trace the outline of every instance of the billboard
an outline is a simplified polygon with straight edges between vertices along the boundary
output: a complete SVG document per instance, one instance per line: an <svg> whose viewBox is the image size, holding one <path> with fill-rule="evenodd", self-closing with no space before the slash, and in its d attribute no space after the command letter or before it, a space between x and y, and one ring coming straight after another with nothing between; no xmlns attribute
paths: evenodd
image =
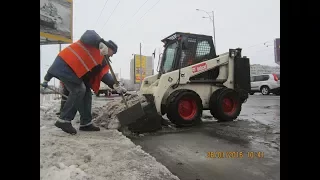
<svg viewBox="0 0 320 180"><path fill-rule="evenodd" d="M135 80L134 82L135 84L140 83L140 72L142 72L142 81L146 76L146 56L142 56L141 54L141 67L140 64L140 55L134 55L134 74Z"/></svg>
<svg viewBox="0 0 320 180"><path fill-rule="evenodd" d="M72 11L73 1L71 0L40 0L40 44L64 43L72 43L72 29L73 9Z"/></svg>
<svg viewBox="0 0 320 180"><path fill-rule="evenodd" d="M274 48L275 62L276 63L279 65L280 65L280 38L278 38L274 40Z"/></svg>

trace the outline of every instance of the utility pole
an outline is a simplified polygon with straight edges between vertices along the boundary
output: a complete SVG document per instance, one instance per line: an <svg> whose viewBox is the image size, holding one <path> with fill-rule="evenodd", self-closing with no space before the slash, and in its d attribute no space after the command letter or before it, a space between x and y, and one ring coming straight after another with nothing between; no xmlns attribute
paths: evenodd
<svg viewBox="0 0 320 180"><path fill-rule="evenodd" d="M140 88L142 84L142 60L141 49L142 47L140 42Z"/></svg>
<svg viewBox="0 0 320 180"><path fill-rule="evenodd" d="M210 12L212 13L212 18L210 14L208 14L210 13L206 11L201 9L196 9L197 11L201 11L206 13L208 16L209 17L201 17L204 18L209 18L211 20L213 27L213 35L214 41L215 51L216 49L216 43L215 32L215 28L214 15L214 11Z"/></svg>
<svg viewBox="0 0 320 180"><path fill-rule="evenodd" d="M212 18L213 30L214 42L215 50L216 48L216 41L215 32L215 28L214 15L214 11L212 11Z"/></svg>
<svg viewBox="0 0 320 180"><path fill-rule="evenodd" d="M40 47L40 84L42 82L41 73L41 44Z"/></svg>

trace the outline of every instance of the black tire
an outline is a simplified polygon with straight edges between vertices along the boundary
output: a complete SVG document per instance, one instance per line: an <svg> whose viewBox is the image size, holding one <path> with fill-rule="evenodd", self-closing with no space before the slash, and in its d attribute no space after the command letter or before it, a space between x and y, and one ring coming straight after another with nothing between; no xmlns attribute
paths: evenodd
<svg viewBox="0 0 320 180"><path fill-rule="evenodd" d="M167 117L171 122L175 124L175 120L172 116L173 112L172 114L173 111L169 111L169 108L171 107L169 107L171 100L177 96L177 95L183 91L184 90L177 90L173 92L172 92L168 98L167 97L166 104L166 113Z"/></svg>
<svg viewBox="0 0 320 180"><path fill-rule="evenodd" d="M223 90L227 88L222 88L220 89L219 89L212 93L211 98L210 96L209 107L211 115L215 118L217 118L215 114L215 111L213 111L217 108L215 108L216 104L215 105L216 100L218 97L218 96L222 90L223 92Z"/></svg>
<svg viewBox="0 0 320 180"><path fill-rule="evenodd" d="M254 92L251 92L248 94L253 95L254 95Z"/></svg>
<svg viewBox="0 0 320 180"><path fill-rule="evenodd" d="M179 91L178 91L168 98L167 115L168 118L171 122L179 127L188 127L199 124L201 121L201 119L203 108L202 102L200 97L195 92L185 90ZM183 108L183 104L185 105L184 107L189 107L187 108ZM185 110L188 109L190 110Z"/></svg>
<svg viewBox="0 0 320 180"><path fill-rule="evenodd" d="M239 115L241 111L241 109L242 103L238 93L235 91L231 89L224 88L222 89L217 90L219 91L214 92L210 99L210 111L213 116L219 121L225 122L228 121L232 121L236 119Z"/></svg>
<svg viewBox="0 0 320 180"><path fill-rule="evenodd" d="M97 92L96 97L99 97L100 95L100 93L98 93Z"/></svg>
<svg viewBox="0 0 320 180"><path fill-rule="evenodd" d="M260 91L262 94L263 95L269 95L270 93L270 88L267 86L262 86L260 90Z"/></svg>

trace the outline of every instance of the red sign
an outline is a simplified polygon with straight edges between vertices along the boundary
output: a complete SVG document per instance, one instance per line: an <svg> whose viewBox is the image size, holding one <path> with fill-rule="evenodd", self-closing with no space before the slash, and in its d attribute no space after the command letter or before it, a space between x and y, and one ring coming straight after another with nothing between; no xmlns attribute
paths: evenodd
<svg viewBox="0 0 320 180"><path fill-rule="evenodd" d="M200 72L206 70L207 69L207 65L204 61L204 63L199 64L192 67L192 73Z"/></svg>

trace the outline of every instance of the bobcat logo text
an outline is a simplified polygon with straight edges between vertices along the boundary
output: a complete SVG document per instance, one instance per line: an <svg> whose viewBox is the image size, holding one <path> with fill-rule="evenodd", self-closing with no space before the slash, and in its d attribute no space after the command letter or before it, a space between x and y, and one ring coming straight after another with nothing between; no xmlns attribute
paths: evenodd
<svg viewBox="0 0 320 180"><path fill-rule="evenodd" d="M192 67L192 73L194 73L204 71L207 69L207 64L206 63L202 63L197 65L196 65Z"/></svg>

